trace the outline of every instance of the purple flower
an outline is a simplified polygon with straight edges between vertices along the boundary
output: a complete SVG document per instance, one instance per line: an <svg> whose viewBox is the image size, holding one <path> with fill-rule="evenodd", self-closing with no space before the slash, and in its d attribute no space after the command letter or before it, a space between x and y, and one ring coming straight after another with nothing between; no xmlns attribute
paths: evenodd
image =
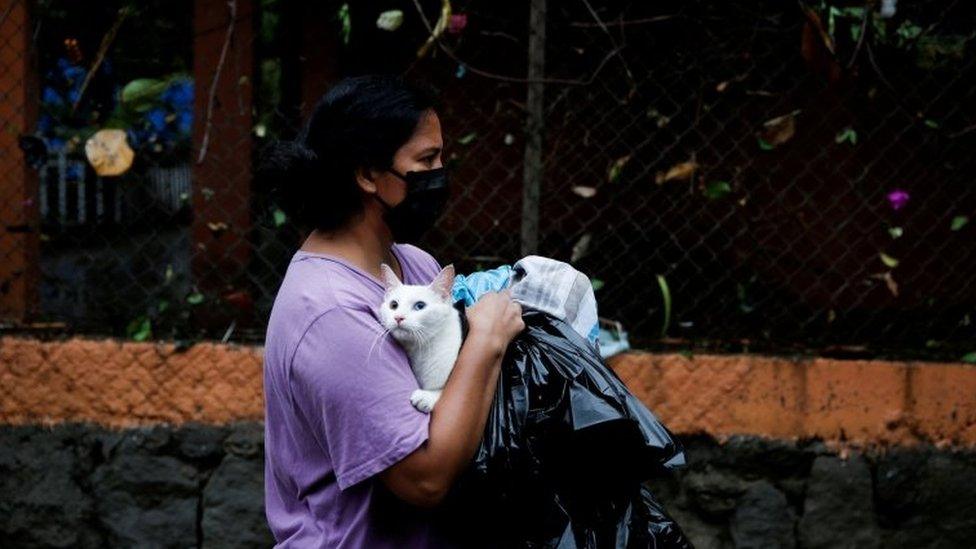
<svg viewBox="0 0 976 549"><path fill-rule="evenodd" d="M886 197L892 209L896 211L900 210L908 203L910 196L908 192L902 189L895 189L888 193Z"/></svg>
<svg viewBox="0 0 976 549"><path fill-rule="evenodd" d="M468 22L467 14L452 14L448 21L448 33L453 34L460 34L466 26Z"/></svg>

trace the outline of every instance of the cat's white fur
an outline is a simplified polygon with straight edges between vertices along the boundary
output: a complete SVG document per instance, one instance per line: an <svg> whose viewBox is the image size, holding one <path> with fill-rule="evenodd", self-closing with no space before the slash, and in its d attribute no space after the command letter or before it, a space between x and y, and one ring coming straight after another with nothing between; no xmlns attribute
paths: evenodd
<svg viewBox="0 0 976 549"><path fill-rule="evenodd" d="M382 264L381 269L386 290L380 314L383 325L405 350L420 388L411 394L410 401L417 409L428 413L432 411L453 368L462 342L462 332L458 310L452 306L451 292L455 275L453 265L446 266L429 285L404 285L388 265ZM422 303L423 307L418 309L417 303Z"/></svg>

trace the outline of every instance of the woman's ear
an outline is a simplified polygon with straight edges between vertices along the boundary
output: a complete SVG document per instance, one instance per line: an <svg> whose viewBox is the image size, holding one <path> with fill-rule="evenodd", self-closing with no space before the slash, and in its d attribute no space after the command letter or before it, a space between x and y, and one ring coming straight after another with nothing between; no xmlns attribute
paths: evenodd
<svg viewBox="0 0 976 549"><path fill-rule="evenodd" d="M361 167L354 170L356 181L362 191L369 193L377 193L378 190L374 173L370 168Z"/></svg>

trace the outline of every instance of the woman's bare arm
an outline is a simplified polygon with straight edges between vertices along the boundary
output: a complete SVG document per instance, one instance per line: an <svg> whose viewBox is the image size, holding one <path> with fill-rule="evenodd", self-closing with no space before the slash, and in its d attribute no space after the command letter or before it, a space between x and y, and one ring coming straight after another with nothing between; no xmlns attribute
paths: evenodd
<svg viewBox="0 0 976 549"><path fill-rule="evenodd" d="M401 499L415 505L427 507L435 505L441 501L458 475L469 463L480 442L496 388L502 358L509 342L524 328L519 305L511 300L509 292L487 294L467 311L469 334L462 347L454 368L432 413L430 421L428 442L382 473L381 478L389 489Z"/></svg>

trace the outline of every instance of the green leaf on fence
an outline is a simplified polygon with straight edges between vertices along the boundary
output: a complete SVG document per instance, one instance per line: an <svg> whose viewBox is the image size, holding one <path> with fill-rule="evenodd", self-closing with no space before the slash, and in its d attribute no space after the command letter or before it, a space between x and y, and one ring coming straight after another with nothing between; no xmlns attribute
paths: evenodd
<svg viewBox="0 0 976 549"><path fill-rule="evenodd" d="M665 337L667 333L671 320L672 304L671 294L666 280L663 275L657 275L657 280L662 296L664 307L664 321L661 328L660 337Z"/></svg>
<svg viewBox="0 0 976 549"><path fill-rule="evenodd" d="M286 214L280 209L275 209L273 212L273 218L275 226L279 227L285 224L287 220Z"/></svg>
<svg viewBox="0 0 976 549"><path fill-rule="evenodd" d="M899 260L883 252L879 252L879 257L883 264L889 268L896 268L899 264Z"/></svg>
<svg viewBox="0 0 976 549"><path fill-rule="evenodd" d="M603 280L599 279L591 279L591 284L593 291L597 291L604 287L605 284Z"/></svg>
<svg viewBox="0 0 976 549"><path fill-rule="evenodd" d="M770 151L775 148L772 144L762 138L758 138L757 142L760 149L764 151Z"/></svg>
<svg viewBox="0 0 976 549"><path fill-rule="evenodd" d="M631 154L615 159L608 170L607 179L609 183L615 182L621 174L623 169L630 159Z"/></svg>
<svg viewBox="0 0 976 549"><path fill-rule="evenodd" d="M381 12L376 22L377 28L387 31L395 31L402 25L404 17L403 11L398 9Z"/></svg>
<svg viewBox="0 0 976 549"><path fill-rule="evenodd" d="M924 122L925 126L926 126L931 129L936 129L940 128L940 124L936 121L931 119L925 119Z"/></svg>
<svg viewBox="0 0 976 549"><path fill-rule="evenodd" d="M147 79L136 79L131 81L124 86L121 92L122 103L128 107L140 112L149 110L153 105L153 98L157 96L163 92L169 84L167 81L145 78Z"/></svg>
<svg viewBox="0 0 976 549"><path fill-rule="evenodd" d="M186 300L189 304L193 305L197 305L203 302L204 298L203 294L199 293L198 291L187 296Z"/></svg>
<svg viewBox="0 0 976 549"><path fill-rule="evenodd" d="M715 200L720 199L731 193L732 189L729 183L725 181L714 181L707 184L704 190L704 195L710 200Z"/></svg>
<svg viewBox="0 0 976 549"><path fill-rule="evenodd" d="M478 135L477 132L471 132L458 139L458 143L462 145L467 145L475 141Z"/></svg>
<svg viewBox="0 0 976 549"><path fill-rule="evenodd" d="M958 231L968 224L969 220L969 217L964 215L954 217L951 223L951 227L950 227L952 231Z"/></svg>
<svg viewBox="0 0 976 549"><path fill-rule="evenodd" d="M348 3L343 3L339 8L337 12L337 18L340 22L342 39L344 44L348 44L349 42L351 31L351 21Z"/></svg>
<svg viewBox="0 0 976 549"><path fill-rule="evenodd" d="M152 337L151 323L148 317L142 316L130 322L126 331L128 336L135 341L145 341Z"/></svg>
<svg viewBox="0 0 976 549"><path fill-rule="evenodd" d="M852 145L856 145L857 141L857 133L854 129L850 127L846 127L838 133L835 137L835 143L839 144L847 142Z"/></svg>
<svg viewBox="0 0 976 549"><path fill-rule="evenodd" d="M903 236L904 232L903 228L898 226L894 227L891 227L887 230L892 239L897 239Z"/></svg>
<svg viewBox="0 0 976 549"><path fill-rule="evenodd" d="M963 362L976 364L976 351L965 354L960 360Z"/></svg>

